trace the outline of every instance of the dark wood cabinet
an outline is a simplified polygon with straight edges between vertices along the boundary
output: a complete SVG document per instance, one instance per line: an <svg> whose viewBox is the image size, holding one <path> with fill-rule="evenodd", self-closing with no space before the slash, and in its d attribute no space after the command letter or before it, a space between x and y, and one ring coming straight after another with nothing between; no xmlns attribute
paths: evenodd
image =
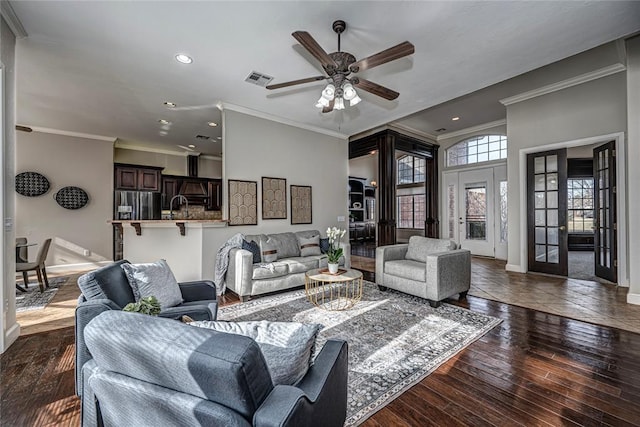
<svg viewBox="0 0 640 427"><path fill-rule="evenodd" d="M115 176L114 179L115 190L150 191L160 191L160 185L161 167L154 167L133 165L115 164L114 169Z"/></svg>
<svg viewBox="0 0 640 427"><path fill-rule="evenodd" d="M161 180L162 186L162 193L161 202L162 210L170 210L171 208L169 205L171 200L174 196L178 194L180 181L175 177L167 176L163 175ZM175 208L177 209L177 205Z"/></svg>
<svg viewBox="0 0 640 427"><path fill-rule="evenodd" d="M208 210L221 210L222 200L222 180L218 179L210 180L208 182L209 203L206 208Z"/></svg>

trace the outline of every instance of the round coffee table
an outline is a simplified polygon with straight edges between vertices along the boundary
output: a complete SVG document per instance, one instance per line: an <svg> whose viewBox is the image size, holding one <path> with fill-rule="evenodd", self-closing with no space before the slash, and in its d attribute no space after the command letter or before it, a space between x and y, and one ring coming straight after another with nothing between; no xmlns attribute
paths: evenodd
<svg viewBox="0 0 640 427"><path fill-rule="evenodd" d="M336 311L346 310L351 308L362 298L363 276L361 271L340 269L337 274L330 274L326 268L309 270L305 275L305 289L308 300L317 307L327 310Z"/></svg>

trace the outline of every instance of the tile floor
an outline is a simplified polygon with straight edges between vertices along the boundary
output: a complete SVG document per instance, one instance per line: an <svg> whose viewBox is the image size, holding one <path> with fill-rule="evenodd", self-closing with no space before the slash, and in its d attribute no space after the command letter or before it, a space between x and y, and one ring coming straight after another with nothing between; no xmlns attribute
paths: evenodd
<svg viewBox="0 0 640 427"><path fill-rule="evenodd" d="M530 273L526 274L506 272L504 261L473 257L472 262L472 282L469 294L475 296L587 322L640 333L640 306L626 303L628 288L606 283ZM352 268L375 272L375 259L352 255Z"/></svg>

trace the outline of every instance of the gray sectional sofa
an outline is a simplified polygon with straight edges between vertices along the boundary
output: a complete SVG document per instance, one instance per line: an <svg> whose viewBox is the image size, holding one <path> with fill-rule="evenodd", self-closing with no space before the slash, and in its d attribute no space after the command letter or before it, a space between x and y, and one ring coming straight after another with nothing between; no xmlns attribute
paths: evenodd
<svg viewBox="0 0 640 427"><path fill-rule="evenodd" d="M304 231L279 233L273 234L245 235L245 240L256 242L261 249L262 257L265 258L265 252L277 257L276 261L254 263L253 255L249 250L234 248L229 252L229 264L225 279L226 287L237 294L243 302L249 297L292 288L304 285L305 273L311 269L327 267L327 256L323 253L304 256L301 255L301 238L304 247L313 236L323 237L318 230L306 230ZM341 241L344 255L339 264L347 269L351 267L350 254L350 243ZM310 252L308 246L302 252ZM312 252L320 252L320 246L317 251L310 250ZM270 250L265 250L268 245Z"/></svg>

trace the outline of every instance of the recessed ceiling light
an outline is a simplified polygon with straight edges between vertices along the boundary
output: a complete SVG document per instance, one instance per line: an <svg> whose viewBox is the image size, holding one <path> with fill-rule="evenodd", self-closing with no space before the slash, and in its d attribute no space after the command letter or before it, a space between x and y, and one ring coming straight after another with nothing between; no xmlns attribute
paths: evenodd
<svg viewBox="0 0 640 427"><path fill-rule="evenodd" d="M461 118L459 117L455 116L457 117L454 117L453 116L452 121L457 121Z"/></svg>
<svg viewBox="0 0 640 427"><path fill-rule="evenodd" d="M193 62L193 60L192 58L185 54L177 54L175 57L176 60L181 63L185 64L189 64Z"/></svg>
<svg viewBox="0 0 640 427"><path fill-rule="evenodd" d="M213 127L219 126L216 124L218 123L213 122L208 122L208 126Z"/></svg>
<svg viewBox="0 0 640 427"><path fill-rule="evenodd" d="M220 140L223 138L219 136L217 137L216 138L216 139Z"/></svg>
<svg viewBox="0 0 640 427"><path fill-rule="evenodd" d="M195 148L196 146L192 144L189 144L188 147L191 148Z"/></svg>
<svg viewBox="0 0 640 427"><path fill-rule="evenodd" d="M168 102L164 102L164 105L168 108L175 108L176 106L177 105L173 102L166 101Z"/></svg>
<svg viewBox="0 0 640 427"><path fill-rule="evenodd" d="M170 123L168 120L164 119L160 119L157 121L161 124L166 125Z"/></svg>
<svg viewBox="0 0 640 427"><path fill-rule="evenodd" d="M162 136L166 136L168 134L167 131L162 130L158 132L160 133L159 134Z"/></svg>

